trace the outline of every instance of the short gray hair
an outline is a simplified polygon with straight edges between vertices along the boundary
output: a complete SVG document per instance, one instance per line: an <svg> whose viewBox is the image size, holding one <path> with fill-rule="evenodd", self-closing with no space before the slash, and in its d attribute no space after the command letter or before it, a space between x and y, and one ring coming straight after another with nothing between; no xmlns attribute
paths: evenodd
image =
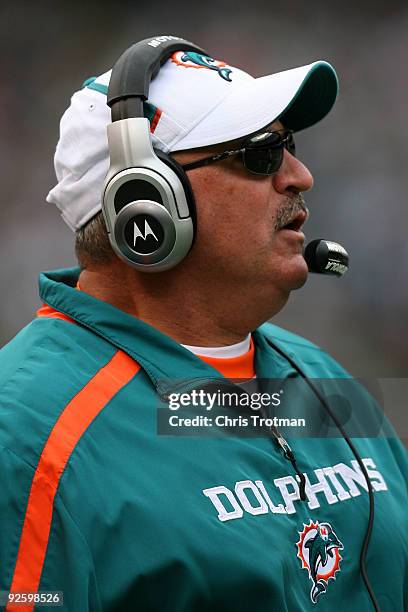
<svg viewBox="0 0 408 612"><path fill-rule="evenodd" d="M107 264L113 261L115 256L110 243L102 211L100 211L80 229L76 231L75 238L75 252L81 269L85 269L93 264Z"/></svg>

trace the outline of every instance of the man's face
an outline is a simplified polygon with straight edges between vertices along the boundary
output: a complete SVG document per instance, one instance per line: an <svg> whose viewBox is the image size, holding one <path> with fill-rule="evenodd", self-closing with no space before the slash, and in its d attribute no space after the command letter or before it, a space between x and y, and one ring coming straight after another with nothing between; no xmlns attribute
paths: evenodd
<svg viewBox="0 0 408 612"><path fill-rule="evenodd" d="M308 169L285 149L282 165L273 176L262 176L251 174L244 168L240 156L188 171L188 176L194 191L197 209L197 238L191 253L198 273L218 281L225 282L241 291L252 291L255 298L266 299L276 312L285 304L291 290L301 287L307 279L307 266L302 254L304 242L304 236L300 229L307 217L300 194L313 186L313 179ZM205 157L213 152L191 151L174 154L175 158L182 164ZM277 120L264 131L282 130L282 124ZM214 153L230 148L221 146Z"/></svg>

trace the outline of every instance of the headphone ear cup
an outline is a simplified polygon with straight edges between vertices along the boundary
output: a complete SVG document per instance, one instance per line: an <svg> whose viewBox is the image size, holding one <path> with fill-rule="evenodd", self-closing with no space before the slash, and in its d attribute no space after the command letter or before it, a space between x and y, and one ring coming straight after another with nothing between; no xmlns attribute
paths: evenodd
<svg viewBox="0 0 408 612"><path fill-rule="evenodd" d="M174 267L186 257L194 241L196 220L194 199L191 187L182 167L166 155L156 155L152 147L149 122L146 118L130 118L108 125L108 139L111 162L105 182L103 200L102 204L112 246L119 257L139 270L147 272L160 272Z"/></svg>
<svg viewBox="0 0 408 612"><path fill-rule="evenodd" d="M193 226L193 244L195 240L197 225L197 218L195 200L191 184L187 175L180 164L173 158L169 155L159 150L155 149L155 155L164 163L172 169L179 179L184 191Z"/></svg>

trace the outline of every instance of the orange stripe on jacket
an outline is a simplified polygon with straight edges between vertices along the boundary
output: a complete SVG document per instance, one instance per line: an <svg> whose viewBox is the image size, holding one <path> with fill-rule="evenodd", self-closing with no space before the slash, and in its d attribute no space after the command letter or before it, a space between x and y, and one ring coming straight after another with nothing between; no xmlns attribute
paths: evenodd
<svg viewBox="0 0 408 612"><path fill-rule="evenodd" d="M42 572L52 522L54 499L62 475L69 459L79 440L91 423L115 394L129 382L140 369L140 365L122 351L117 351L110 361L96 373L93 377L66 406L56 422L43 449L31 486L13 578L10 591L15 592L37 592ZM32 612L34 605L17 606L20 612ZM9 604L5 611L17 608Z"/></svg>
<svg viewBox="0 0 408 612"><path fill-rule="evenodd" d="M197 355L201 360L207 363L220 372L225 378L248 379L252 378L256 375L254 364L254 357L255 353L253 340L251 336L250 349L245 353L237 357L227 358L217 358Z"/></svg>
<svg viewBox="0 0 408 612"><path fill-rule="evenodd" d="M75 321L73 319L66 315L45 304L43 306L38 309L36 313L38 317L57 318L70 322L75 324Z"/></svg>

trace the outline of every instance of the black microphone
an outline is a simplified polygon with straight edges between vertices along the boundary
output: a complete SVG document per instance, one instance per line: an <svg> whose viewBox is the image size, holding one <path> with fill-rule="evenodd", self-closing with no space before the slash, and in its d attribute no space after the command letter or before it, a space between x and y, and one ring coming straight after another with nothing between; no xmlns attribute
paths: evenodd
<svg viewBox="0 0 408 612"><path fill-rule="evenodd" d="M328 275L333 275L339 277L343 276L348 271L349 257L347 251L339 244L334 242L322 239L317 239L310 242L306 247L304 252L304 256L310 272L313 272Z"/></svg>

